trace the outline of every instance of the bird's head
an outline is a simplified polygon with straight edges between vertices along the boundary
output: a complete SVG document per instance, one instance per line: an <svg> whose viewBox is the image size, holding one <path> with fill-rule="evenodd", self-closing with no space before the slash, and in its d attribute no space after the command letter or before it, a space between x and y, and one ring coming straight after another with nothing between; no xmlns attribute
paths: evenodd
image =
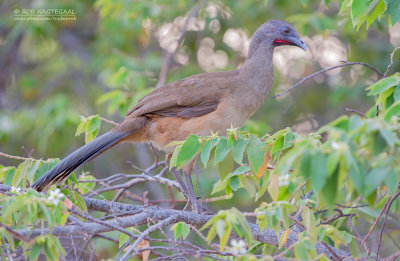
<svg viewBox="0 0 400 261"><path fill-rule="evenodd" d="M275 20L270 20L260 26L254 34L251 41L249 55L257 49L262 46L268 46L273 48L277 46L288 45L296 46L306 51L307 48L305 44L300 38L298 34L291 24L287 23L283 21Z"/></svg>

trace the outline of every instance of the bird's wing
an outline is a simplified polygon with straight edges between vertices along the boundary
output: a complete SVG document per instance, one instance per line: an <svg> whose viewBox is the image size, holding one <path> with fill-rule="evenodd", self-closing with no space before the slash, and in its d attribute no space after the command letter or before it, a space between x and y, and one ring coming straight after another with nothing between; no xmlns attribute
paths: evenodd
<svg viewBox="0 0 400 261"><path fill-rule="evenodd" d="M183 117L187 118L194 117L198 117L209 113L215 110L223 97L224 91L227 87L224 83L229 77L233 77L238 73L235 71L227 71L223 72L218 72L203 74L197 74L158 88L153 91L143 98L131 109L127 115L127 117L136 117L144 115L157 115L169 117Z"/></svg>

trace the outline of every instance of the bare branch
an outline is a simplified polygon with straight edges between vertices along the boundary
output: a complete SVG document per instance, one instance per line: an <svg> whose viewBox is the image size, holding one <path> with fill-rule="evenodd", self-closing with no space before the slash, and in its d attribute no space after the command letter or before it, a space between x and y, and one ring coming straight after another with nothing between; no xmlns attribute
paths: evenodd
<svg viewBox="0 0 400 261"><path fill-rule="evenodd" d="M136 248L141 241L144 240L145 237L156 230L157 230L166 226L174 222L177 217L178 216L172 216L170 217L165 219L159 222L154 225L149 227L144 231L141 234L135 241L127 251L123 257L122 256L121 261L124 261L128 259L133 250L136 250Z"/></svg>
<svg viewBox="0 0 400 261"><path fill-rule="evenodd" d="M166 80L166 78L169 68L170 63L173 55L178 49L182 42L186 33L188 24L191 18L195 17L197 14L200 7L203 3L205 1L199 1L199 3L193 7L189 14L188 15L183 25L182 30L177 40L177 46L178 46L174 53L172 53L166 50L164 50L164 58L161 70L159 76L159 80L156 85L156 89L157 88L164 85Z"/></svg>
<svg viewBox="0 0 400 261"><path fill-rule="evenodd" d="M382 241L383 232L387 221L388 214L390 210L391 206L396 199L400 196L400 192L398 192L391 200L387 200L390 201L387 207L383 224L382 224L379 235L379 241L376 253L377 253L376 258L377 261L379 258L380 253L380 249Z"/></svg>
<svg viewBox="0 0 400 261"><path fill-rule="evenodd" d="M391 67L393 64L393 59L395 54L398 49L400 49L400 47L396 47L393 51L390 56L390 63L387 68L387 69L384 74L383 77L386 78L389 71L390 71Z"/></svg>
<svg viewBox="0 0 400 261"><path fill-rule="evenodd" d="M29 160L44 162L45 162L45 160L39 159L29 158L18 156L16 156L8 154L1 152L0 151L0 156L1 156L13 159L22 160L24 161Z"/></svg>
<svg viewBox="0 0 400 261"><path fill-rule="evenodd" d="M119 125L120 124L116 122L105 118L100 116L99 118L103 121L115 126Z"/></svg>
<svg viewBox="0 0 400 261"><path fill-rule="evenodd" d="M310 75L303 78L298 82L290 87L284 91L275 95L271 97L274 98L285 95L287 93L293 89L300 85L306 81L320 74L336 69L341 67L357 65L362 65L367 67L373 70L377 73L382 77L385 75L382 73L375 67L366 63L360 62L345 62L345 63L338 65L326 68L316 72Z"/></svg>
<svg viewBox="0 0 400 261"><path fill-rule="evenodd" d="M357 114L366 119L367 119L367 116L365 114L358 110L349 108L344 109L348 112L353 112Z"/></svg>
<svg viewBox="0 0 400 261"><path fill-rule="evenodd" d="M366 241L370 236L372 234L373 230L382 216L386 209L392 197L390 196L386 202L379 215L375 220L366 236L363 239L360 244L365 244ZM369 252L368 255L370 254Z"/></svg>
<svg viewBox="0 0 400 261"><path fill-rule="evenodd" d="M15 238L24 242L26 242L26 243L31 241L30 239L19 233L15 231L9 227L2 223L0 223L0 227L5 228L9 234Z"/></svg>

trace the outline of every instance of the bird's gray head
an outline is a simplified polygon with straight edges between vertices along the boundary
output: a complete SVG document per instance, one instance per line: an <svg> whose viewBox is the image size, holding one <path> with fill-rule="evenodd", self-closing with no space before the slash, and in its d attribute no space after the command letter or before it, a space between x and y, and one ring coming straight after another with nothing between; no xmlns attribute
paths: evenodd
<svg viewBox="0 0 400 261"><path fill-rule="evenodd" d="M262 46L265 46L273 48L277 46L287 45L291 45L296 46L306 51L307 48L304 42L300 39L298 34L291 24L287 23L283 21L275 20L270 20L260 26L254 34L252 38L249 50L249 58L255 51Z"/></svg>

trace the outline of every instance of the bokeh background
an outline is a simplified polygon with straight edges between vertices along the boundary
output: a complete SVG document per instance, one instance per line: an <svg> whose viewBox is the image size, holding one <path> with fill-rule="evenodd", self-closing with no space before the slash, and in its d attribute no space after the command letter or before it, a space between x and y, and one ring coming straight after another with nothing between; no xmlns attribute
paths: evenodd
<svg viewBox="0 0 400 261"><path fill-rule="evenodd" d="M377 21L367 30L365 25L356 30L353 26L347 9L340 16L337 4L334 0L327 6L321 0L295 1L290 0L248 1L241 0L211 1L177 0L144 1L122 0L73 1L69 0L52 1L45 0L22 1L4 0L0 2L0 151L19 156L39 158L62 158L85 143L83 135L76 137L75 132L81 117L96 114L119 123L130 107L158 85L174 81L196 73L234 69L242 64L246 56L252 34L261 24L270 19L279 19L292 23L308 46L308 52L292 47L278 47L274 54L275 77L272 94L281 92L305 76L323 68L339 64L343 61L356 61L368 63L384 72L390 61L390 54L396 46L400 46L400 23L388 27L388 21ZM268 98L244 128L262 135L288 126L297 132L307 134L316 130L322 125L346 113L346 108L366 111L374 102L366 96L365 87L379 78L374 71L362 66L353 66L335 70L311 79L284 96L277 98ZM118 172L134 173L127 161L131 161L144 168L153 163L153 155L147 145L134 145L127 144L118 146L87 165L84 170L99 178ZM76 21L16 21L14 13L24 8L57 8L72 9L76 14ZM152 183L134 189L138 195L148 190L150 199L167 199L167 192ZM199 165L201 182L206 194L210 192L213 184L219 176L211 170L203 170ZM243 210L250 208L244 192L235 194L228 204L234 205ZM0 164L16 166L19 161L0 157ZM99 133L104 133L114 126L103 122ZM166 60L170 60L167 73L160 73ZM400 66L395 57L393 71L399 71Z"/></svg>

